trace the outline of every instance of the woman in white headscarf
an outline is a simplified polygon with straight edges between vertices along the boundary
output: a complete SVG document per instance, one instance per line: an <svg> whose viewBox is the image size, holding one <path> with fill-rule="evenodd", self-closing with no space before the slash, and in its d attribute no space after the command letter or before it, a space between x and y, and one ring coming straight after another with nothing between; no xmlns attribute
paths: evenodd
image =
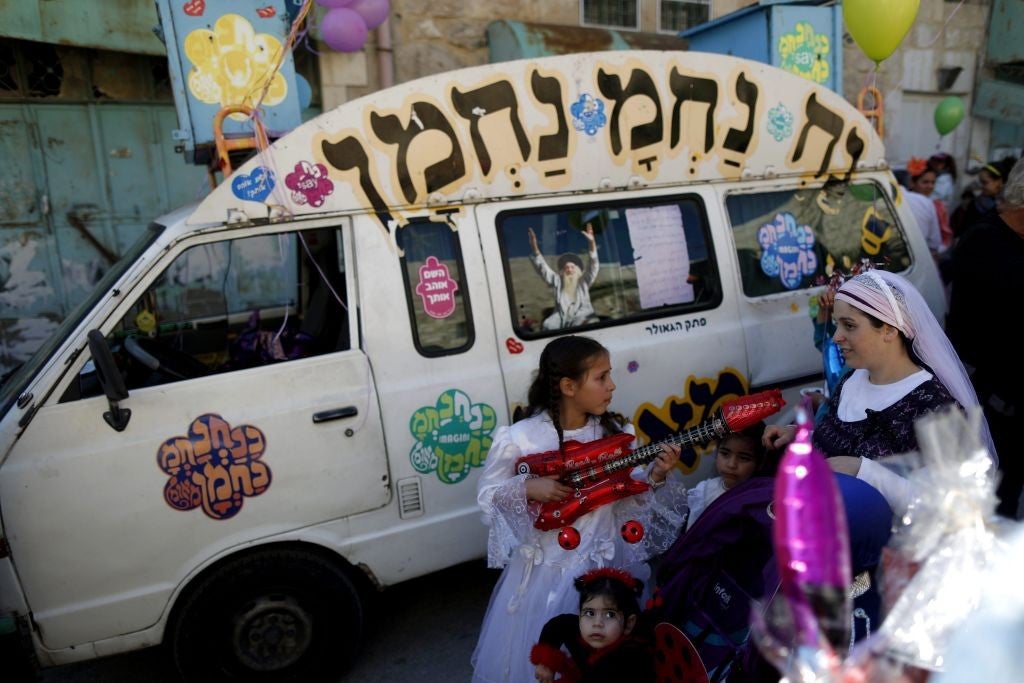
<svg viewBox="0 0 1024 683"><path fill-rule="evenodd" d="M834 318L838 328L832 337L843 353L847 366L853 369L838 385L830 399L828 412L814 429L813 445L829 459L833 468L876 484L896 511L904 508L910 492L887 476L890 471L872 462L880 458L918 450L914 422L924 415L953 404L965 409L979 404L964 366L920 293L904 277L884 271L870 269L845 282L835 295ZM769 426L764 433L765 446L781 449L795 436L795 426ZM996 454L986 424L981 438L995 461Z"/></svg>

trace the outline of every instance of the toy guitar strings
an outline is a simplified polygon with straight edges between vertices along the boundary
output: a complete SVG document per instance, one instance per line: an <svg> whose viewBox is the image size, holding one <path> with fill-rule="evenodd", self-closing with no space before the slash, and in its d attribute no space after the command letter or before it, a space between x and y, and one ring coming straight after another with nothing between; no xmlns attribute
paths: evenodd
<svg viewBox="0 0 1024 683"><path fill-rule="evenodd" d="M779 411L785 404L779 389L773 389L727 401L710 419L692 428L675 434L659 442L631 450L627 446L635 437L626 433L614 434L585 444L574 441L564 442L562 451L554 450L525 456L517 460L515 466L516 473L543 476L557 475L561 482L576 489L574 494L564 500L544 503L534 526L541 530L563 529L559 539L561 546L571 550L578 542L578 534L569 526L582 515L605 504L649 490L648 484L630 477L633 468L654 460L661 451L662 443L686 447L704 445L715 439L744 429ZM630 522L629 534L624 527L623 534L627 541L636 542L642 538L643 532L638 522Z"/></svg>

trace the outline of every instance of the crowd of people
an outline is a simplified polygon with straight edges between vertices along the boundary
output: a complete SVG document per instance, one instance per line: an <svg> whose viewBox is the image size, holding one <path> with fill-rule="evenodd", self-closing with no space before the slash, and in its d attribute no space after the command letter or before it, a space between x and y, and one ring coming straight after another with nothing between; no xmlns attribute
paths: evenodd
<svg viewBox="0 0 1024 683"><path fill-rule="evenodd" d="M655 460L631 473L644 491L594 507L574 521L570 552L563 533L535 527L540 507L580 494L558 475L540 476L519 472L514 463L530 454L562 450L567 442L588 443L616 433L636 434L628 420L610 410L614 389L610 352L590 337L571 335L554 338L543 350L521 419L496 431L478 487L478 502L489 530L488 565L502 570L488 607L473 658L474 682L672 680L655 627L667 622L693 643L709 681L778 681L780 674L750 643L750 609L775 595L780 581L773 559L773 478L780 455L795 440L796 425L764 424L722 437L715 445L715 476L687 489L678 470L679 446L663 445ZM846 509L851 551L852 642L868 637L883 619L877 576L893 525L924 494L919 481L886 465L886 458L921 449L916 425L924 417L952 408L976 416L979 442L999 473L999 514L1015 519L1024 479L1024 466L1015 453L1021 434L1021 366L1011 354L1011 336L996 323L1024 288L1024 161L1004 160L987 164L977 173L983 192L953 207L957 168L949 155L938 155L909 169L909 204L950 289L948 319L938 320L916 288L901 275L874 268L863 270L822 295L815 327L816 345L829 341L840 351L844 367L826 394L814 421L813 447L827 459ZM596 249L591 249L591 265L559 264L572 275L596 272ZM559 277L544 264L537 271L557 286ZM629 539L629 524L640 524L645 532Z"/></svg>

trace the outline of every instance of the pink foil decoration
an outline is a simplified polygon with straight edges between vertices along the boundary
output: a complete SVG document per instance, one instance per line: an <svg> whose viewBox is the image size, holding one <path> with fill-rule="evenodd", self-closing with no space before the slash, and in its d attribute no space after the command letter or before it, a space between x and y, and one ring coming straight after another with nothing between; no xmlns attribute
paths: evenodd
<svg viewBox="0 0 1024 683"><path fill-rule="evenodd" d="M843 502L833 474L823 455L813 447L811 439L812 427L810 401L805 398L797 412L797 435L787 448L776 475L774 494L776 519L773 529L773 539L782 592L791 610L799 646L819 647L822 632L834 650L844 651L849 643L851 601L848 597L848 588L852 582L848 530Z"/></svg>

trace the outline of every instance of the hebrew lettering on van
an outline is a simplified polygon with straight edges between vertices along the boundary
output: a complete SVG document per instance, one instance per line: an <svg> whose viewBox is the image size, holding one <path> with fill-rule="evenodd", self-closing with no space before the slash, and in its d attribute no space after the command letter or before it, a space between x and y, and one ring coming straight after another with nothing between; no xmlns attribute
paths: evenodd
<svg viewBox="0 0 1024 683"><path fill-rule="evenodd" d="M669 77L669 88L675 98L672 108L670 147L674 149L679 145L682 135L684 111L684 107L689 101L706 105L703 154L708 153L714 145L714 118L718 97L718 82L713 79L684 75L674 65ZM690 149L696 148L691 144Z"/></svg>
<svg viewBox="0 0 1024 683"><path fill-rule="evenodd" d="M419 281L415 289L416 293L420 296L425 312L431 317L440 319L448 317L454 312L456 303L455 293L458 288L457 282L451 278L447 265L442 263L434 256L429 256L419 270Z"/></svg>
<svg viewBox="0 0 1024 683"><path fill-rule="evenodd" d="M831 50L830 41L827 35L816 33L812 24L804 21L796 22L794 30L779 37L778 44L778 51L780 59L780 68L817 83L825 83L830 77L829 55Z"/></svg>
<svg viewBox="0 0 1024 683"><path fill-rule="evenodd" d="M425 180L425 196L440 190L465 177L466 173L466 164L462 149L452 123L441 109L429 102L417 101L409 106L409 125L404 127L397 115L370 111L370 122L373 132L382 143L397 146L394 170L405 199L409 203L415 203L421 196L414 181L414 175ZM438 135L447 138L448 157L437 159L438 150L444 150L444 146L439 144ZM413 143L422 135L430 136L414 148Z"/></svg>
<svg viewBox="0 0 1024 683"><path fill-rule="evenodd" d="M782 212L777 214L772 222L764 224L758 230L757 238L762 250L760 265L762 272L770 278L778 277L784 287L791 290L797 288L805 276L813 275L817 268L817 257L814 251L815 235L810 226L798 224L793 214L789 212Z"/></svg>
<svg viewBox="0 0 1024 683"><path fill-rule="evenodd" d="M209 518L220 520L232 518L241 510L245 497L259 496L269 488L272 478L271 469L261 459L266 450L266 442L262 431L251 424L233 427L219 415L209 413L197 417L189 427L188 435L170 437L157 450L157 463L161 470L170 476L164 487L164 500L174 509L186 511L200 507Z"/></svg>
<svg viewBox="0 0 1024 683"><path fill-rule="evenodd" d="M723 164L737 168L741 168L744 164L749 146L755 131L755 121L757 117L757 107L759 90L756 84L748 80L742 71L736 76L735 89L737 100L743 104L747 110L746 121L743 128L730 128L726 134L723 144ZM735 153L727 156L725 152Z"/></svg>
<svg viewBox="0 0 1024 683"><path fill-rule="evenodd" d="M529 159L531 146L520 118L520 110L514 89L508 81L503 80L465 92L461 91L456 87L451 88L451 100L456 112L470 123L470 136L484 179L489 178L492 164L491 155L481 130L482 121L487 117L498 112L506 112L511 125L513 136L518 147L521 161L525 162ZM495 136L494 142L496 147L505 148L508 143L507 139L503 140Z"/></svg>
<svg viewBox="0 0 1024 683"><path fill-rule="evenodd" d="M609 131L612 156L619 157L622 151L621 129L628 127L630 135L630 152L661 143L664 135L664 126L659 92L650 74L641 68L632 68L627 84L623 86L619 75L607 71L603 68L598 68L596 81L602 95L613 101ZM637 159L636 164L643 165L650 174L653 165L658 159L657 155L643 159Z"/></svg>
<svg viewBox="0 0 1024 683"><path fill-rule="evenodd" d="M720 371L717 378L697 378L691 375L683 381L681 396L669 396L659 405L645 403L639 406L634 414L633 422L636 426L637 436L641 442L654 442L663 440L673 433L692 427L708 419L725 401L746 395L748 391L746 382L738 371L727 366ZM697 470L704 452L710 452L711 448L701 449L700 453L689 447L681 453L680 466L685 475Z"/></svg>
<svg viewBox="0 0 1024 683"><path fill-rule="evenodd" d="M818 102L816 93L811 93L805 107L806 122L802 128L791 160L794 164L801 159L808 144L808 138L812 130L816 128L825 133L829 140L822 156L819 170L815 173L815 177L821 177L828 169L834 147L841 136L844 126L844 121L842 117Z"/></svg>
<svg viewBox="0 0 1024 683"><path fill-rule="evenodd" d="M447 484L455 484L465 479L474 467L481 467L491 444L491 434L496 426L496 413L492 407L483 403L473 403L468 395L458 389L450 389L441 394L434 405L422 407L415 411L410 420L410 430L416 442L410 453L410 460L413 468L422 473L436 472L440 481Z"/></svg>
<svg viewBox="0 0 1024 683"><path fill-rule="evenodd" d="M336 143L323 138L317 138L320 142L320 149L327 164L336 169L343 172L355 170L358 176L358 184L370 206L375 212L385 231L389 231L394 218L389 210L389 205L377 188L379 184L373 175L368 155L359 139L351 135L343 138Z"/></svg>
<svg viewBox="0 0 1024 683"><path fill-rule="evenodd" d="M530 83L531 89L538 102L554 107L554 118L557 127L554 133L541 135L538 140L538 150L537 159L540 163L560 159L564 160L571 156L570 151L569 129L567 121L561 82L558 78L543 75L537 70L533 70L530 75ZM549 171L544 173L545 176L558 175Z"/></svg>

